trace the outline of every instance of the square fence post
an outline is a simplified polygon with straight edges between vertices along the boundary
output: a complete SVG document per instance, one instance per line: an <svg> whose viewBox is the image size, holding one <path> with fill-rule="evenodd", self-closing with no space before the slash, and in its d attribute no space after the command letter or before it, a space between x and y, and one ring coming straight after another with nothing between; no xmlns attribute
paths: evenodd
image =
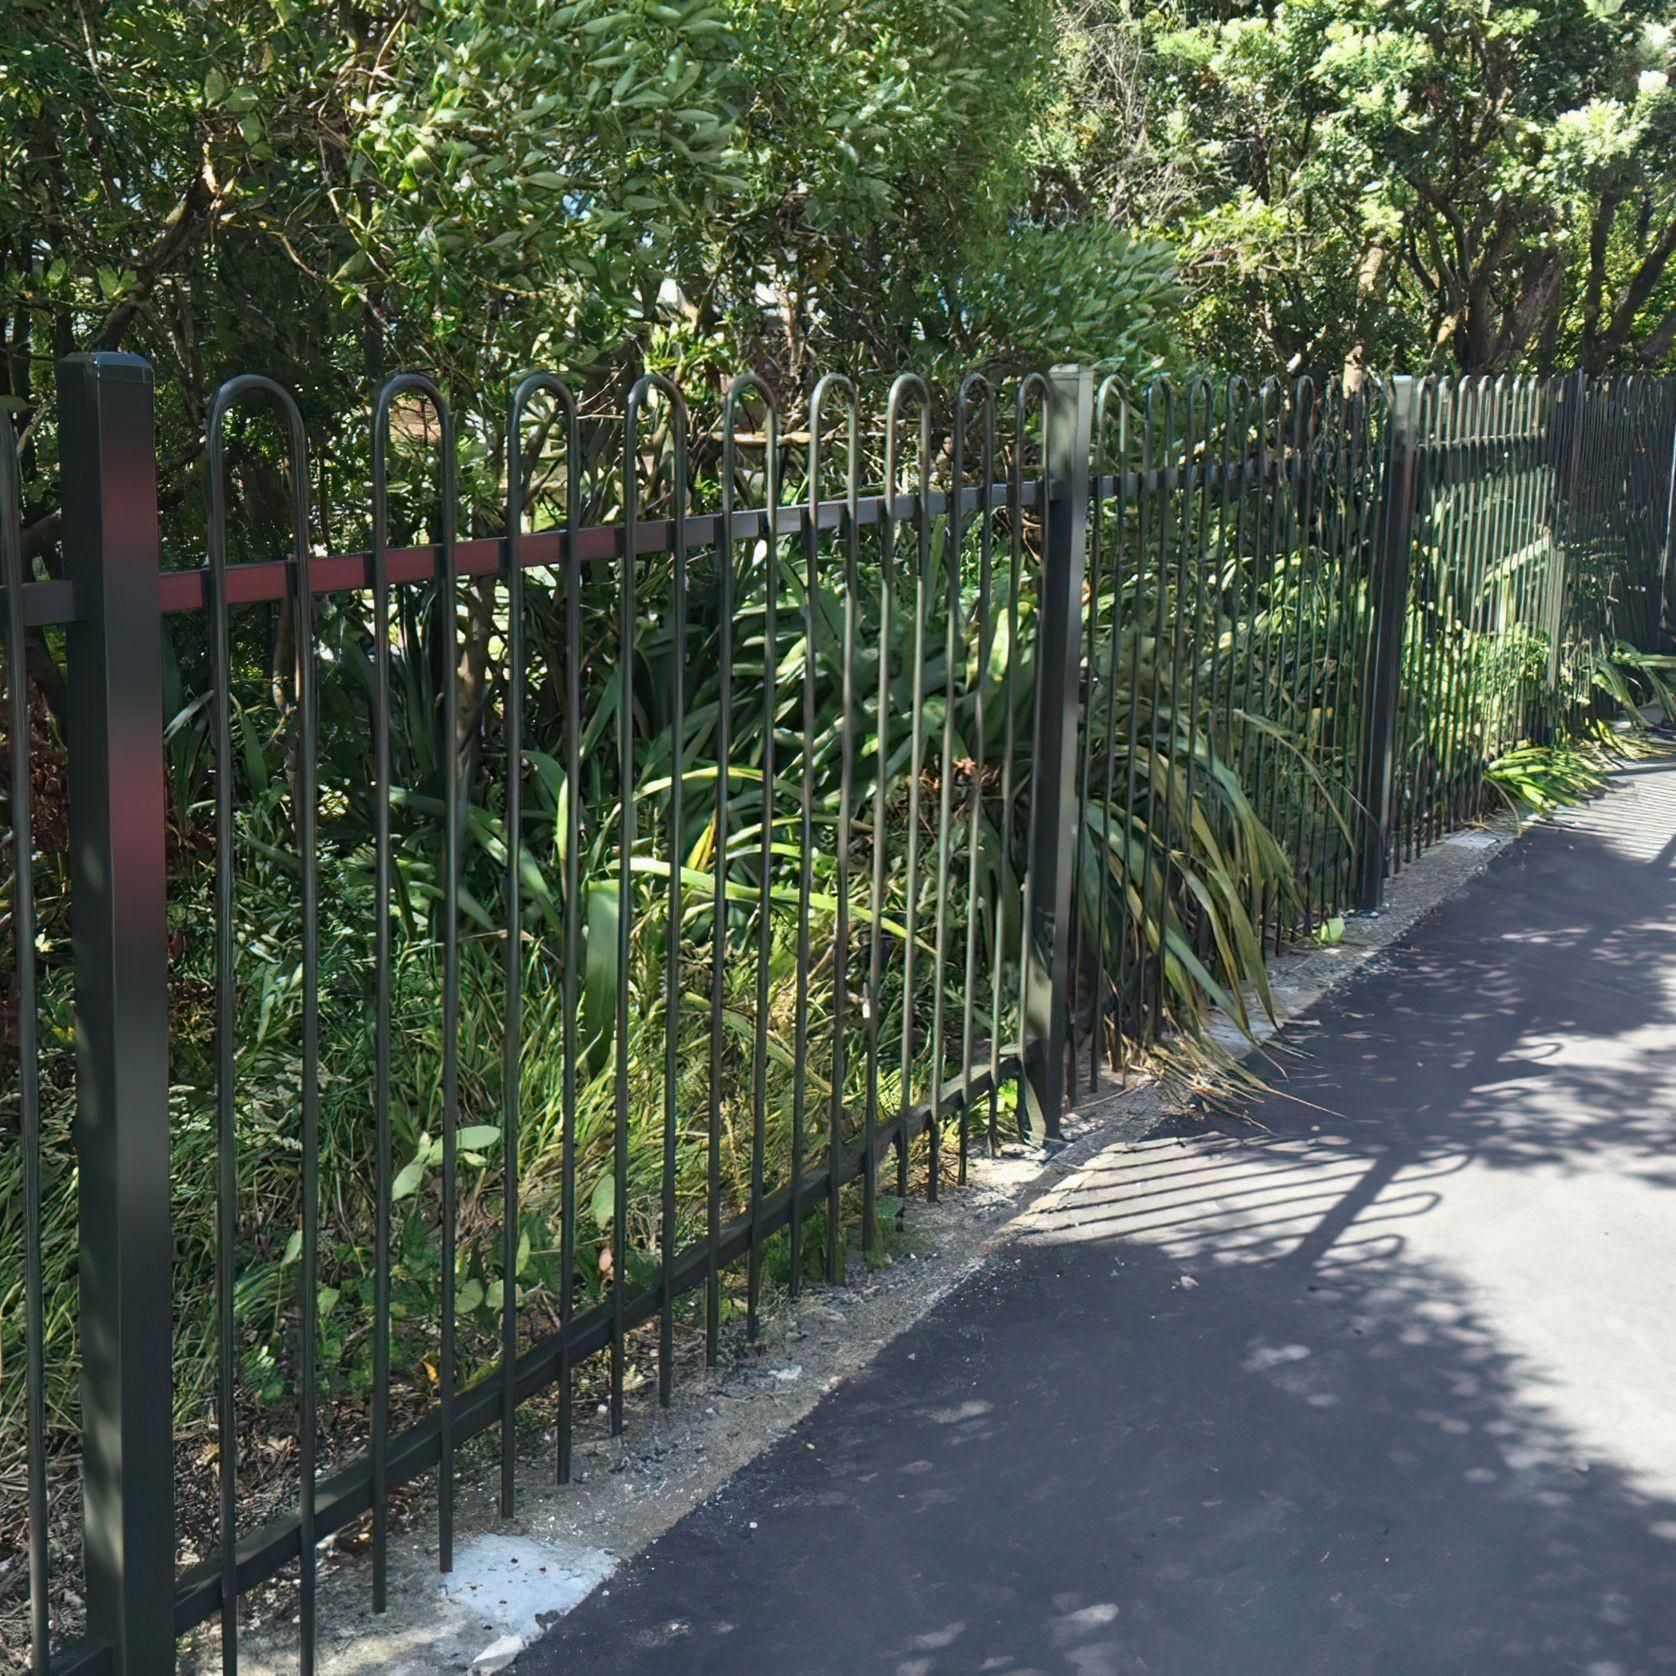
<svg viewBox="0 0 1676 1676"><path fill-rule="evenodd" d="M1676 549L1676 423L1673 422L1666 496L1665 535L1661 551L1659 578L1659 612L1658 631L1660 644L1652 649L1664 652L1672 636L1673 615L1670 589L1673 553ZM1672 389L1672 381L1661 380L1662 387L1668 391ZM1666 413L1670 413L1670 404L1666 403Z"/></svg>
<svg viewBox="0 0 1676 1676"><path fill-rule="evenodd" d="M165 810L158 511L151 366L136 355L104 353L67 357L58 366L65 558L78 612L68 632L68 732L77 1071L75 1135L79 1174L84 1526L89 1633L112 1649L116 1676L165 1676L174 1669L174 1488L171 1412L172 1344Z"/></svg>
<svg viewBox="0 0 1676 1676"><path fill-rule="evenodd" d="M1076 765L1081 693L1082 615L1092 439L1093 378L1087 368L1061 367L1052 370L1046 441L1049 482L1035 666L1036 698L1027 865L1028 922L1025 926L1025 1004L1022 1022L1026 1130L1037 1139L1059 1136L1065 1091L1069 1017L1069 950L1078 802Z"/></svg>
<svg viewBox="0 0 1676 1676"><path fill-rule="evenodd" d="M1397 377L1392 382L1391 432L1372 584L1373 623L1367 671L1360 794L1364 838L1359 859L1357 906L1371 911L1383 905L1390 838L1395 816L1397 735L1400 715L1402 660L1410 570L1412 520L1419 447L1417 424L1421 384L1415 377Z"/></svg>
<svg viewBox="0 0 1676 1676"><path fill-rule="evenodd" d="M1547 600L1543 627L1550 643L1546 671L1546 692L1551 703L1557 701L1561 667L1562 642L1567 619L1566 598L1569 586L1569 551L1573 529L1573 509L1589 376L1580 369L1567 378L1550 411L1548 460L1552 474L1552 492L1549 510L1550 549L1547 584Z"/></svg>

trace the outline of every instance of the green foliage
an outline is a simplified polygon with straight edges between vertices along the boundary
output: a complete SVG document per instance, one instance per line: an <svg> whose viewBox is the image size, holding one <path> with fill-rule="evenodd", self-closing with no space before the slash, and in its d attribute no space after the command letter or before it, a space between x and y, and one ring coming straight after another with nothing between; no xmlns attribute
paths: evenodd
<svg viewBox="0 0 1676 1676"><path fill-rule="evenodd" d="M1143 6L1123 0L1088 0L1067 7L1063 53L1072 133L1049 149L1060 199L1098 205L1109 218L1171 228L1196 297L1187 332L1207 360L1243 364L1256 342L1259 362L1315 368L1354 363L1419 371L1436 364L1476 372L1581 359L1591 366L1663 362L1676 335L1676 161L1671 29L1661 8L1612 0L1547 0L1512 8L1486 0L1391 6L1380 0L1283 0L1255 11L1190 0Z"/></svg>
<svg viewBox="0 0 1676 1676"><path fill-rule="evenodd" d="M619 399L622 372L650 365L697 385L754 364L789 396L832 366L876 375L1081 358L1136 376L1167 352L1171 258L1150 238L1041 213L1031 202L1031 136L1052 96L1052 0L381 0L344 10L326 0L134 0L72 8L27 0L8 11L8 75L0 88L0 401L24 416L30 552L48 552L55 532L51 362L67 350L123 348L151 356L170 395L159 411L171 537L194 545L195 465L209 393L231 371L263 371L299 392L311 430L320 512L334 546L363 539L367 384L403 364L433 372L460 403L472 522L494 526L501 404L509 379L532 364L562 368L597 406ZM275 499L271 468L252 465L251 493Z"/></svg>
<svg viewBox="0 0 1676 1676"><path fill-rule="evenodd" d="M1605 789L1612 759L1601 742L1586 740L1554 745L1526 744L1508 752L1490 764L1485 773L1488 783L1519 816L1539 815L1595 795Z"/></svg>

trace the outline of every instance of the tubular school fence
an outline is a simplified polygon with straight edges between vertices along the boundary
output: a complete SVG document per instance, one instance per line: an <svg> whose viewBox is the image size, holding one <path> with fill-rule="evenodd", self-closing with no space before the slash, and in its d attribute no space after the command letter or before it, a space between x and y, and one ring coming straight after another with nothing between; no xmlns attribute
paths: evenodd
<svg viewBox="0 0 1676 1676"><path fill-rule="evenodd" d="M319 1544L365 1522L380 1607L397 1492L429 1480L446 1571L459 1471L498 1450L502 1509L512 1512L523 1417L551 1426L562 1480L589 1392L616 1431L642 1382L668 1402L682 1357L711 1360L736 1312L754 1335L765 1283L842 1276L854 1233L870 1259L909 1192L935 1194L1011 1124L1051 1137L1080 1086L1195 1031L1205 1009L1261 1005L1263 952L1381 896L1388 874L1481 808L1486 767L1519 741L1558 737L1606 713L1615 648L1660 651L1666 622L1676 385L1656 378L1124 387L1075 369L940 392L904 376L878 416L833 376L793 416L747 374L700 424L667 379L644 376L607 420L540 373L517 386L499 439L504 526L459 535L463 438L434 384L403 374L375 399L365 551L322 551L303 416L288 392L258 376L223 385L207 417L205 544L182 569L163 551L150 366L109 353L60 364L63 573L25 576L17 448L0 427L10 834L6 1148L0 1159L0 1492L27 1559L30 1669L147 1676L173 1668L177 1635L219 1619L223 1667L236 1668L240 1598L295 1573L303 1670L313 1669ZM61 716L30 691L31 655L64 666Z"/></svg>

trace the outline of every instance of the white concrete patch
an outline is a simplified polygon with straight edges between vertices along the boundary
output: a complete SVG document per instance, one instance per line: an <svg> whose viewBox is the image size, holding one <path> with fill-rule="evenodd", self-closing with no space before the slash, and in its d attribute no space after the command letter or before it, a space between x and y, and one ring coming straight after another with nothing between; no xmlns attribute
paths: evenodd
<svg viewBox="0 0 1676 1676"><path fill-rule="evenodd" d="M1470 829L1448 836L1443 842L1459 847L1470 849L1489 849L1498 846L1503 840L1497 833L1479 829Z"/></svg>
<svg viewBox="0 0 1676 1676"><path fill-rule="evenodd" d="M540 1634L546 1623L574 1608L616 1569L615 1557L601 1549L560 1542L539 1542L523 1537L491 1533L475 1537L456 1548L454 1570L440 1580L436 1593L451 1622L435 1644L439 1657L448 1658L462 1641L487 1641L469 1664L474 1676L486 1676L504 1669Z"/></svg>

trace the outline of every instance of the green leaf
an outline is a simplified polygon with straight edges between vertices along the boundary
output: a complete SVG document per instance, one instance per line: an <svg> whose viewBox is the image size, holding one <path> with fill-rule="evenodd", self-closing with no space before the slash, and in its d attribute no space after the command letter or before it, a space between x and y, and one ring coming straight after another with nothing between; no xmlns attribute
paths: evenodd
<svg viewBox="0 0 1676 1676"><path fill-rule="evenodd" d="M590 1200L590 1212L597 1227L604 1231L611 1225L615 1209L615 1182L613 1176L607 1175L602 1177L596 1186Z"/></svg>

